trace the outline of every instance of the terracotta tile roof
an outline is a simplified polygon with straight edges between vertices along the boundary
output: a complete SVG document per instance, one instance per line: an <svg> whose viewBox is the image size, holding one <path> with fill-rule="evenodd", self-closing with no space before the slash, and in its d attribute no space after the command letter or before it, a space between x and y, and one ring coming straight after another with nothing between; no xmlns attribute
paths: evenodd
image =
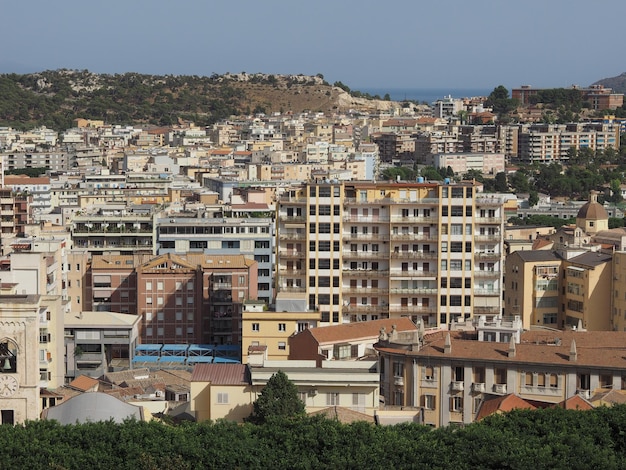
<svg viewBox="0 0 626 470"><path fill-rule="evenodd" d="M589 401L595 405L606 404L622 404L626 403L626 391L620 390L615 390L612 389L608 390L604 390L598 391L593 395Z"/></svg>
<svg viewBox="0 0 626 470"><path fill-rule="evenodd" d="M81 375L72 381L68 384L70 387L80 391L85 392L92 389L96 389L99 383L99 380L90 377L85 375Z"/></svg>
<svg viewBox="0 0 626 470"><path fill-rule="evenodd" d="M592 404L577 394L561 402L557 405L554 406L566 409L581 410L590 410L594 408Z"/></svg>
<svg viewBox="0 0 626 470"><path fill-rule="evenodd" d="M20 185L50 185L50 177L30 177L23 175L18 176L14 176L6 175L4 179L5 186Z"/></svg>
<svg viewBox="0 0 626 470"><path fill-rule="evenodd" d="M320 344L368 338L378 338L380 331L383 326L388 334L392 331L392 326L396 325L397 332L417 330L417 326L408 318L402 317L403 318L376 320L362 322L355 322L339 325L311 328L302 332L303 333L309 332Z"/></svg>
<svg viewBox="0 0 626 470"><path fill-rule="evenodd" d="M451 332L451 353L444 354L444 344L445 338L442 334L432 338L419 350L411 351L394 347L385 343L378 343L375 348L392 354L405 356L457 359L529 364L573 366L587 366L596 368L626 370L626 332L600 331L555 331L531 330L521 333L521 344L516 344L516 353L514 357L508 357L509 343L486 342L463 338L463 332ZM575 362L569 360L569 356L572 340L576 341L577 357Z"/></svg>
<svg viewBox="0 0 626 470"><path fill-rule="evenodd" d="M336 420L344 424L348 424L362 421L374 423L375 421L374 417L351 409L337 406L333 406L320 410L309 413L309 416L317 416L321 415L327 417L327 418Z"/></svg>
<svg viewBox="0 0 626 470"><path fill-rule="evenodd" d="M553 242L549 240L541 238L537 238L533 243L532 248L532 250L540 250L544 248L546 248L553 245Z"/></svg>
<svg viewBox="0 0 626 470"><path fill-rule="evenodd" d="M476 422L492 414L497 413L508 412L514 409L537 409L532 404L514 394L508 394L510 395L498 396L493 396L490 398L486 398L482 403L476 417Z"/></svg>
<svg viewBox="0 0 626 470"><path fill-rule="evenodd" d="M218 385L247 385L251 383L250 373L247 365L241 364L199 364L194 367L191 380L193 382L209 382Z"/></svg>

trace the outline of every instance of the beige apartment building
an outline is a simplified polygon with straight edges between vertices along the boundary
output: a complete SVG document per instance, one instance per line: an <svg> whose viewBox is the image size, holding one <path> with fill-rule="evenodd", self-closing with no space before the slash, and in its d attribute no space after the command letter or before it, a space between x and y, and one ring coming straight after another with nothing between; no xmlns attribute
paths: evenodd
<svg viewBox="0 0 626 470"><path fill-rule="evenodd" d="M310 311L321 311L321 326L341 323L407 316L428 326L446 325L455 320L481 315L495 316L502 313L503 227L503 199L500 195L479 193L473 183L451 184L441 182L331 183L306 183L285 193L278 201L277 250L277 291L281 297L290 295L305 300Z"/></svg>
<svg viewBox="0 0 626 470"><path fill-rule="evenodd" d="M452 423L466 424L474 421L484 400L493 396L514 394L523 399L543 402L547 405L560 403L578 394L588 400L596 389L626 389L626 360L624 356L625 332L609 332L538 330L522 331L520 318L510 321L497 320L491 323L480 318L475 324L475 332L439 332L423 337L387 337L382 335L376 348L380 356L381 390L387 408L402 407L416 410L425 425L444 426Z"/></svg>

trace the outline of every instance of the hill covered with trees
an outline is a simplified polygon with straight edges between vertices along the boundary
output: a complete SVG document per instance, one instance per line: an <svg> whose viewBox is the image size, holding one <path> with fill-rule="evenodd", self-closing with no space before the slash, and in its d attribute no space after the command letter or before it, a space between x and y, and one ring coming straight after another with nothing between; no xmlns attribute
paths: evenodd
<svg viewBox="0 0 626 470"><path fill-rule="evenodd" d="M221 422L173 426L154 421L148 423L131 421L120 425L110 422L63 426L47 421L30 422L23 426L0 426L0 460L5 468L44 468L67 469L100 468L135 469L248 468L301 469L320 468L356 468L379 469L402 468L439 469L577 469L600 468L605 470L626 468L626 406L602 407L587 412L560 409L518 410L505 414L491 416L480 422L463 427L431 428L419 425L377 426L363 422L347 425L322 418L273 419L261 425Z"/></svg>
<svg viewBox="0 0 626 470"><path fill-rule="evenodd" d="M10 126L20 129L43 125L56 130L63 130L72 127L74 118L102 120L109 124L136 124L171 125L181 120L192 121L199 125L207 125L227 117L255 113L318 111L331 112L340 109L387 109L390 102L351 90L340 81L331 86L322 76L250 74L245 73L205 76L191 76L173 75L159 76L130 73L109 75L73 70L57 70L31 74L0 74L0 126Z"/></svg>

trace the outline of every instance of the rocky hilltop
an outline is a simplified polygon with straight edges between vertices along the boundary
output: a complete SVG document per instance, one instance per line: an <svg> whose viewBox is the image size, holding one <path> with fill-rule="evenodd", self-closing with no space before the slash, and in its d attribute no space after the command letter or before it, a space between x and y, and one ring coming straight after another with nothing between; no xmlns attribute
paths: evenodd
<svg viewBox="0 0 626 470"><path fill-rule="evenodd" d="M249 115L255 113L291 112L298 113L305 111L331 113L353 109L359 111L387 110L399 104L351 92L344 86L334 86L326 82L322 76L254 74L243 73L206 76L187 76L171 75L161 76L130 73L109 75L73 70L57 70L31 74L0 74L0 125L22 128L43 125L57 129L71 128L74 118L101 119L108 123L170 125L182 120L193 121L199 125L206 125L231 116Z"/></svg>

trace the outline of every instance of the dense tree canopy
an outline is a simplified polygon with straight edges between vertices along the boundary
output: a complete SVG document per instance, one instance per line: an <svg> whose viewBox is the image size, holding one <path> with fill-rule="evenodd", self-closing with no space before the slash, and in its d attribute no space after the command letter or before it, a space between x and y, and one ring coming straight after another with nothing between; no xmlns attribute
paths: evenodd
<svg viewBox="0 0 626 470"><path fill-rule="evenodd" d="M279 469L334 468L507 469L626 469L626 405L611 408L602 407L589 411L564 410L560 408L540 410L519 410L489 417L480 422L462 428L451 427L432 430L420 425L377 426L363 422L347 425L322 418L274 420L262 425L221 422L170 426L155 422L127 422L121 425L110 422L63 426L47 421L30 422L23 426L0 426L0 460L5 468L54 468L73 469L96 468L135 469L268 468Z"/></svg>
<svg viewBox="0 0 626 470"><path fill-rule="evenodd" d="M250 418L250 422L263 423L271 419L303 416L305 412L305 405L299 398L298 389L296 385L290 381L284 372L279 370L270 378L257 399L253 404L253 412Z"/></svg>

